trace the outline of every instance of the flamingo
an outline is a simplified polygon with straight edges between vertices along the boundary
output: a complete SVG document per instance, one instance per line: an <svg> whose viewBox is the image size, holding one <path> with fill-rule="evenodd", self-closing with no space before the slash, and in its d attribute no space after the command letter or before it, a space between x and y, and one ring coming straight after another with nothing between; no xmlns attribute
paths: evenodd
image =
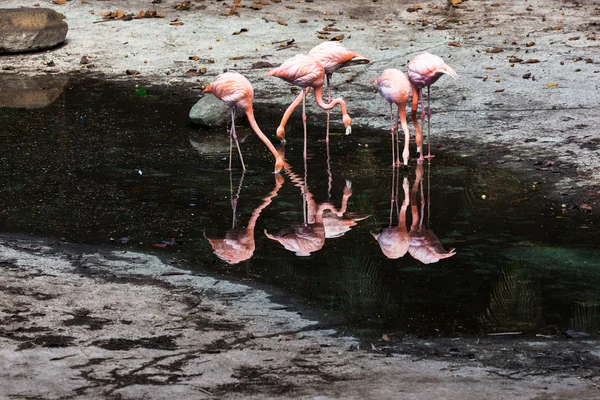
<svg viewBox="0 0 600 400"><path fill-rule="evenodd" d="M275 173L281 172L284 166L284 160L267 137L266 137L257 124L253 112L253 87L246 77L236 72L227 72L217 76L215 80L203 91L206 93L212 93L226 104L231 109L232 123L230 133L230 147L229 168L231 171L232 147L232 139L235 140L242 165L243 170L246 170L235 129L235 115L237 108L244 111L253 130L265 144L271 152L275 158Z"/></svg>
<svg viewBox="0 0 600 400"><path fill-rule="evenodd" d="M433 157L430 153L430 86L438 80L442 75L446 74L456 79L457 75L454 69L447 65L440 57L424 51L423 53L413 58L409 61L407 66L408 78L412 85L412 89L413 95L411 109L412 120L416 130L417 151L419 160ZM421 118L423 123L425 118L425 113L422 95L422 89L426 86L428 90L428 105L427 109L428 121L428 155L423 158L422 149L422 134L418 127L416 114L419 98L421 101Z"/></svg>
<svg viewBox="0 0 600 400"><path fill-rule="evenodd" d="M343 118L343 122L346 128L346 134L350 134L352 121L346 110L346 105L343 99L337 98L328 103L323 102L322 95L325 73L324 67L316 60L306 55L297 55L285 61L285 62L278 67L267 72L264 76L276 76L294 85L301 87L302 91L302 101L303 109L302 116L304 128L304 158L306 159L307 154L306 146L307 138L305 105L306 101L306 95L310 88L314 89L316 101L319 106L326 110L330 110L339 104L342 110Z"/></svg>
<svg viewBox="0 0 600 400"><path fill-rule="evenodd" d="M242 175L238 188L238 193L234 199L232 195L233 227L226 234L225 238L221 239L212 239L204 235L212 247L215 254L227 263L232 265L249 259L253 256L255 249L255 244L254 229L261 212L271 203L273 198L276 196L284 181L284 177L280 174L275 174L275 187L256 209L254 210L246 228L242 229L236 226L236 211L237 201L242 185L244 175Z"/></svg>
<svg viewBox="0 0 600 400"><path fill-rule="evenodd" d="M399 114L402 127L405 137L403 154L402 154L405 167L408 163L409 155L409 143L410 137L406 119L406 107L409 98L411 87L408 79L402 71L395 69L387 69L382 72L381 76L373 80L378 84L378 89L380 93L389 104L390 106L391 131L392 137L392 165L400 165L399 156L399 149L397 133L395 138L394 133L393 110L393 104L397 104L398 112L396 115L396 122L395 127L398 128L398 114ZM395 146L397 151L395 152Z"/></svg>
<svg viewBox="0 0 600 400"><path fill-rule="evenodd" d="M331 94L330 81L333 73L342 68L357 65L370 63L370 59L367 58L358 53L349 50L342 45L342 43L335 41L328 41L315 46L308 54L308 56L319 62L323 66L327 81L328 97L328 102L331 102ZM301 92L294 101L288 108L284 114L283 118L277 130L277 137L283 142L285 142L285 126L294 109L302 102L303 95ZM329 142L329 130L330 110L327 110L327 126L326 141Z"/></svg>
<svg viewBox="0 0 600 400"><path fill-rule="evenodd" d="M455 255L457 251L453 248L448 251L444 249L442 244L433 231L429 229L429 215L430 193L428 190L427 203L425 200L422 183L423 171L423 163L418 161L416 171L416 178L412 189L410 202L411 204L412 224L409 232L410 243L408 251L411 256L425 264L435 263L442 259L446 259ZM417 205L417 193L421 187L421 204L420 217ZM427 224L423 227L424 213L424 209L426 202L428 206Z"/></svg>

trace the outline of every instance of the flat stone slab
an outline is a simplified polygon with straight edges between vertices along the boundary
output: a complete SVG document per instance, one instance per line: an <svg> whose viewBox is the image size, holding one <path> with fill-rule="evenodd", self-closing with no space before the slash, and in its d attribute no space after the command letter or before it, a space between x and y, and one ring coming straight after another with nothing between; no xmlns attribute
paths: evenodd
<svg viewBox="0 0 600 400"><path fill-rule="evenodd" d="M0 9L0 53L17 53L41 50L53 47L65 40L68 29L67 23L63 21L61 14L51 9L39 8L15 8L13 9Z"/></svg>

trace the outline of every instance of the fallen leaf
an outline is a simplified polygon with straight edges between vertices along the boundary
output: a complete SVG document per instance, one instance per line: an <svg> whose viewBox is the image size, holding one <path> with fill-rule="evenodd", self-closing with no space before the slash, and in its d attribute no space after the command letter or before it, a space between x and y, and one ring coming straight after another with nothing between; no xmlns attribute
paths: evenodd
<svg viewBox="0 0 600 400"><path fill-rule="evenodd" d="M500 3L494 3L490 5L493 7L497 7L501 5Z"/></svg>
<svg viewBox="0 0 600 400"><path fill-rule="evenodd" d="M230 57L229 60L240 60L244 59L244 56L233 56L235 57Z"/></svg>
<svg viewBox="0 0 600 400"><path fill-rule="evenodd" d="M309 21L306 19L301 19L300 18L299 23L306 23Z"/></svg>
<svg viewBox="0 0 600 400"><path fill-rule="evenodd" d="M83 55L80 61L81 62L79 63L84 65L89 63L89 61L87 57L87 56Z"/></svg>
<svg viewBox="0 0 600 400"><path fill-rule="evenodd" d="M588 63L593 63L593 60L591 58L587 58L584 60Z"/></svg>
<svg viewBox="0 0 600 400"><path fill-rule="evenodd" d="M240 30L233 33L232 35L239 35L244 32L248 32L248 28L241 28Z"/></svg>
<svg viewBox="0 0 600 400"><path fill-rule="evenodd" d="M525 79L529 79L531 77L531 73L527 73L523 75L522 78Z"/></svg>
<svg viewBox="0 0 600 400"><path fill-rule="evenodd" d="M494 47L496 48L487 48L484 50L488 53L496 53L503 52L503 49L498 47Z"/></svg>
<svg viewBox="0 0 600 400"><path fill-rule="evenodd" d="M179 21L173 21L168 25L176 26L180 26L184 24L183 22Z"/></svg>
<svg viewBox="0 0 600 400"><path fill-rule="evenodd" d="M509 60L510 63L519 63L523 61L522 59L514 56L512 56Z"/></svg>
<svg viewBox="0 0 600 400"><path fill-rule="evenodd" d="M462 0L448 0L448 2L449 4L455 6L453 5L457 5L463 2L462 1Z"/></svg>
<svg viewBox="0 0 600 400"><path fill-rule="evenodd" d="M197 61L199 60L199 56L195 55L191 56L187 59Z"/></svg>
<svg viewBox="0 0 600 400"><path fill-rule="evenodd" d="M505 92L504 91L505 89L498 89L494 91L497 93Z"/></svg>
<svg viewBox="0 0 600 400"><path fill-rule="evenodd" d="M129 75L137 75L140 73L136 70L128 69L127 71L126 69L126 74Z"/></svg>
<svg viewBox="0 0 600 400"><path fill-rule="evenodd" d="M295 6L291 5L286 5L286 8L291 9L295 9Z"/></svg>
<svg viewBox="0 0 600 400"><path fill-rule="evenodd" d="M259 4L255 3L253 3L251 7L252 9L257 10L261 10L263 6Z"/></svg>
<svg viewBox="0 0 600 400"><path fill-rule="evenodd" d="M58 5L62 5L66 4L66 0L54 0L53 3Z"/></svg>
<svg viewBox="0 0 600 400"><path fill-rule="evenodd" d="M460 43L456 42L449 42L448 45L451 46L457 47L461 47Z"/></svg>
<svg viewBox="0 0 600 400"><path fill-rule="evenodd" d="M537 63L541 62L537 59L529 59L525 60L525 63Z"/></svg>
<svg viewBox="0 0 600 400"><path fill-rule="evenodd" d="M340 30L340 29L333 27L325 27L324 26L323 31L330 32L339 32Z"/></svg>
<svg viewBox="0 0 600 400"><path fill-rule="evenodd" d="M329 38L323 35L317 35L317 38L322 39L328 40Z"/></svg>
<svg viewBox="0 0 600 400"><path fill-rule="evenodd" d="M562 27L558 26L554 27L551 29L556 31L557 30L562 30Z"/></svg>
<svg viewBox="0 0 600 400"><path fill-rule="evenodd" d="M526 43L526 47L531 47L535 45L535 42L528 42L530 43Z"/></svg>
<svg viewBox="0 0 600 400"><path fill-rule="evenodd" d="M558 83L547 83L546 86L550 87L554 87L558 86Z"/></svg>
<svg viewBox="0 0 600 400"><path fill-rule="evenodd" d="M485 67L486 70L496 70L496 68L494 67Z"/></svg>
<svg viewBox="0 0 600 400"><path fill-rule="evenodd" d="M569 41L573 41L578 40L581 38L578 36L576 37L572 37L568 38Z"/></svg>
<svg viewBox="0 0 600 400"><path fill-rule="evenodd" d="M287 26L287 23L280 19L276 21L278 22L277 23L280 25Z"/></svg>
<svg viewBox="0 0 600 400"><path fill-rule="evenodd" d="M274 66L269 62L265 61L257 61L259 62L254 62L252 65L252 69L269 68Z"/></svg>
<svg viewBox="0 0 600 400"><path fill-rule="evenodd" d="M344 39L345 35L344 34L340 34L340 35L335 36L330 39L332 41L340 41L340 42Z"/></svg>

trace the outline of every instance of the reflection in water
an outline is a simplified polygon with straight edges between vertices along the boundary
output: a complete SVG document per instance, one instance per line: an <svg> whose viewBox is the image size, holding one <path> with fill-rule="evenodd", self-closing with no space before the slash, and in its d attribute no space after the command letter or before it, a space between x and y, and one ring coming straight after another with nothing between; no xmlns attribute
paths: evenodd
<svg viewBox="0 0 600 400"><path fill-rule="evenodd" d="M0 76L0 107L19 108L33 109L46 107L57 99L63 91L64 87L68 81L68 78L64 76L22 77L24 76Z"/></svg>
<svg viewBox="0 0 600 400"><path fill-rule="evenodd" d="M543 322L541 292L541 287L535 269L526 263L514 261L502 269L501 274L490 295L490 303L481 319L482 324L489 326L498 331L511 331L537 327Z"/></svg>
<svg viewBox="0 0 600 400"><path fill-rule="evenodd" d="M572 317L570 319L570 323L569 328L577 332L594 333L600 331L600 306L597 301L590 301L586 302L582 302L578 303Z"/></svg>
<svg viewBox="0 0 600 400"><path fill-rule="evenodd" d="M426 202L423 187L423 162L417 162L416 175L409 202L408 197L409 182L405 176L403 183L404 195L402 206L398 211L399 171L393 167L392 182L392 192L390 204L390 218L389 227L384 229L378 234L372 234L379 244L384 255L390 259L397 259L403 257L407 252L414 258L425 264L435 263L442 259L449 258L456 254L454 249L446 251L437 237L429 228L430 200L430 188L428 187ZM410 232L407 232L406 221L406 211L409 203L411 204L412 220ZM393 226L393 215L394 209L398 215L398 226ZM418 207L417 194L420 190L421 194L420 201L420 213ZM425 217L425 205L427 205L427 221L425 226L423 225Z"/></svg>
<svg viewBox="0 0 600 400"><path fill-rule="evenodd" d="M254 253L255 247L254 229L261 212L271 203L272 199L276 196L285 179L280 174L275 174L275 187L257 208L253 212L246 228L237 228L237 218L236 214L238 201L244 177L244 174L241 176L237 192L234 197L231 173L230 173L231 206L233 211L232 224L232 228L226 234L225 238L221 239L212 239L205 237L209 242L217 256L229 264L235 264L250 259Z"/></svg>
<svg viewBox="0 0 600 400"><path fill-rule="evenodd" d="M308 256L322 248L326 238L337 238L342 236L360 221L370 216L352 213L346 213L348 200L352 194L351 182L347 180L342 199L341 208L337 208L329 201L318 204L315 200L313 195L308 188L306 162L304 179L292 171L290 163L286 163L284 171L301 191L303 199L303 206L304 222L300 225L295 225L282 229L275 234L269 234L265 229L265 235L270 239L278 241L288 250L293 252L298 256Z"/></svg>

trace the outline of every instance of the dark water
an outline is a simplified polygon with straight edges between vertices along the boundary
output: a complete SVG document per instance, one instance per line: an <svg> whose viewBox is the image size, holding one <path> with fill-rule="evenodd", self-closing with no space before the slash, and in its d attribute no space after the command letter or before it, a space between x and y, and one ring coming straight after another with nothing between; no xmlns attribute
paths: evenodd
<svg viewBox="0 0 600 400"><path fill-rule="evenodd" d="M304 178L300 116L295 114L289 127L286 155L293 171L277 179L272 173L273 159L243 119L238 121L238 133L245 138L242 149L249 171L242 177L237 156L233 158L234 172L227 171L227 130L200 132L189 125L187 114L195 99L151 88L119 87L96 81L71 79L57 96L55 83L49 104L41 108L0 108L0 171L2 175L0 225L3 231L43 235L80 243L106 244L164 255L186 261L188 266L271 285L342 319L347 327L370 334L411 333L427 336L519 331L530 335L568 329L593 333L600 329L600 237L597 223L575 210L562 211L560 205L548 202L533 182L516 174L477 165L437 150L432 163L399 170L399 201L388 234L398 243L409 240L390 260L372 235L390 227L390 199L395 178L390 167L390 138L384 132L360 129L360 116L354 115L355 125L351 136L334 135L331 140L329 175L322 114L309 116L309 161L306 173L310 203L306 206L308 222L315 222L314 210L323 211L323 224L315 223L296 231L319 250L301 257L265 235L264 231L291 239L291 226L303 226L305 218L301 183ZM251 258L230 265L216 256L207 239L227 238L237 242L236 258ZM281 111L266 104L258 104L257 121L272 138ZM443 254L455 247L456 255L432 263L418 254L428 253L426 242ZM351 182L351 192L346 189L347 212L336 215L324 209L341 208L347 179ZM405 177L410 204L406 204L405 231L397 218L403 211ZM443 117L435 116L433 139L443 137ZM233 232L232 197L236 198L236 228ZM344 223L356 225L344 232L334 226ZM332 131L342 131L341 125L334 124ZM35 107L40 107L40 96L35 96ZM254 229L243 229L254 219ZM44 90L44 84L28 85Z"/></svg>

